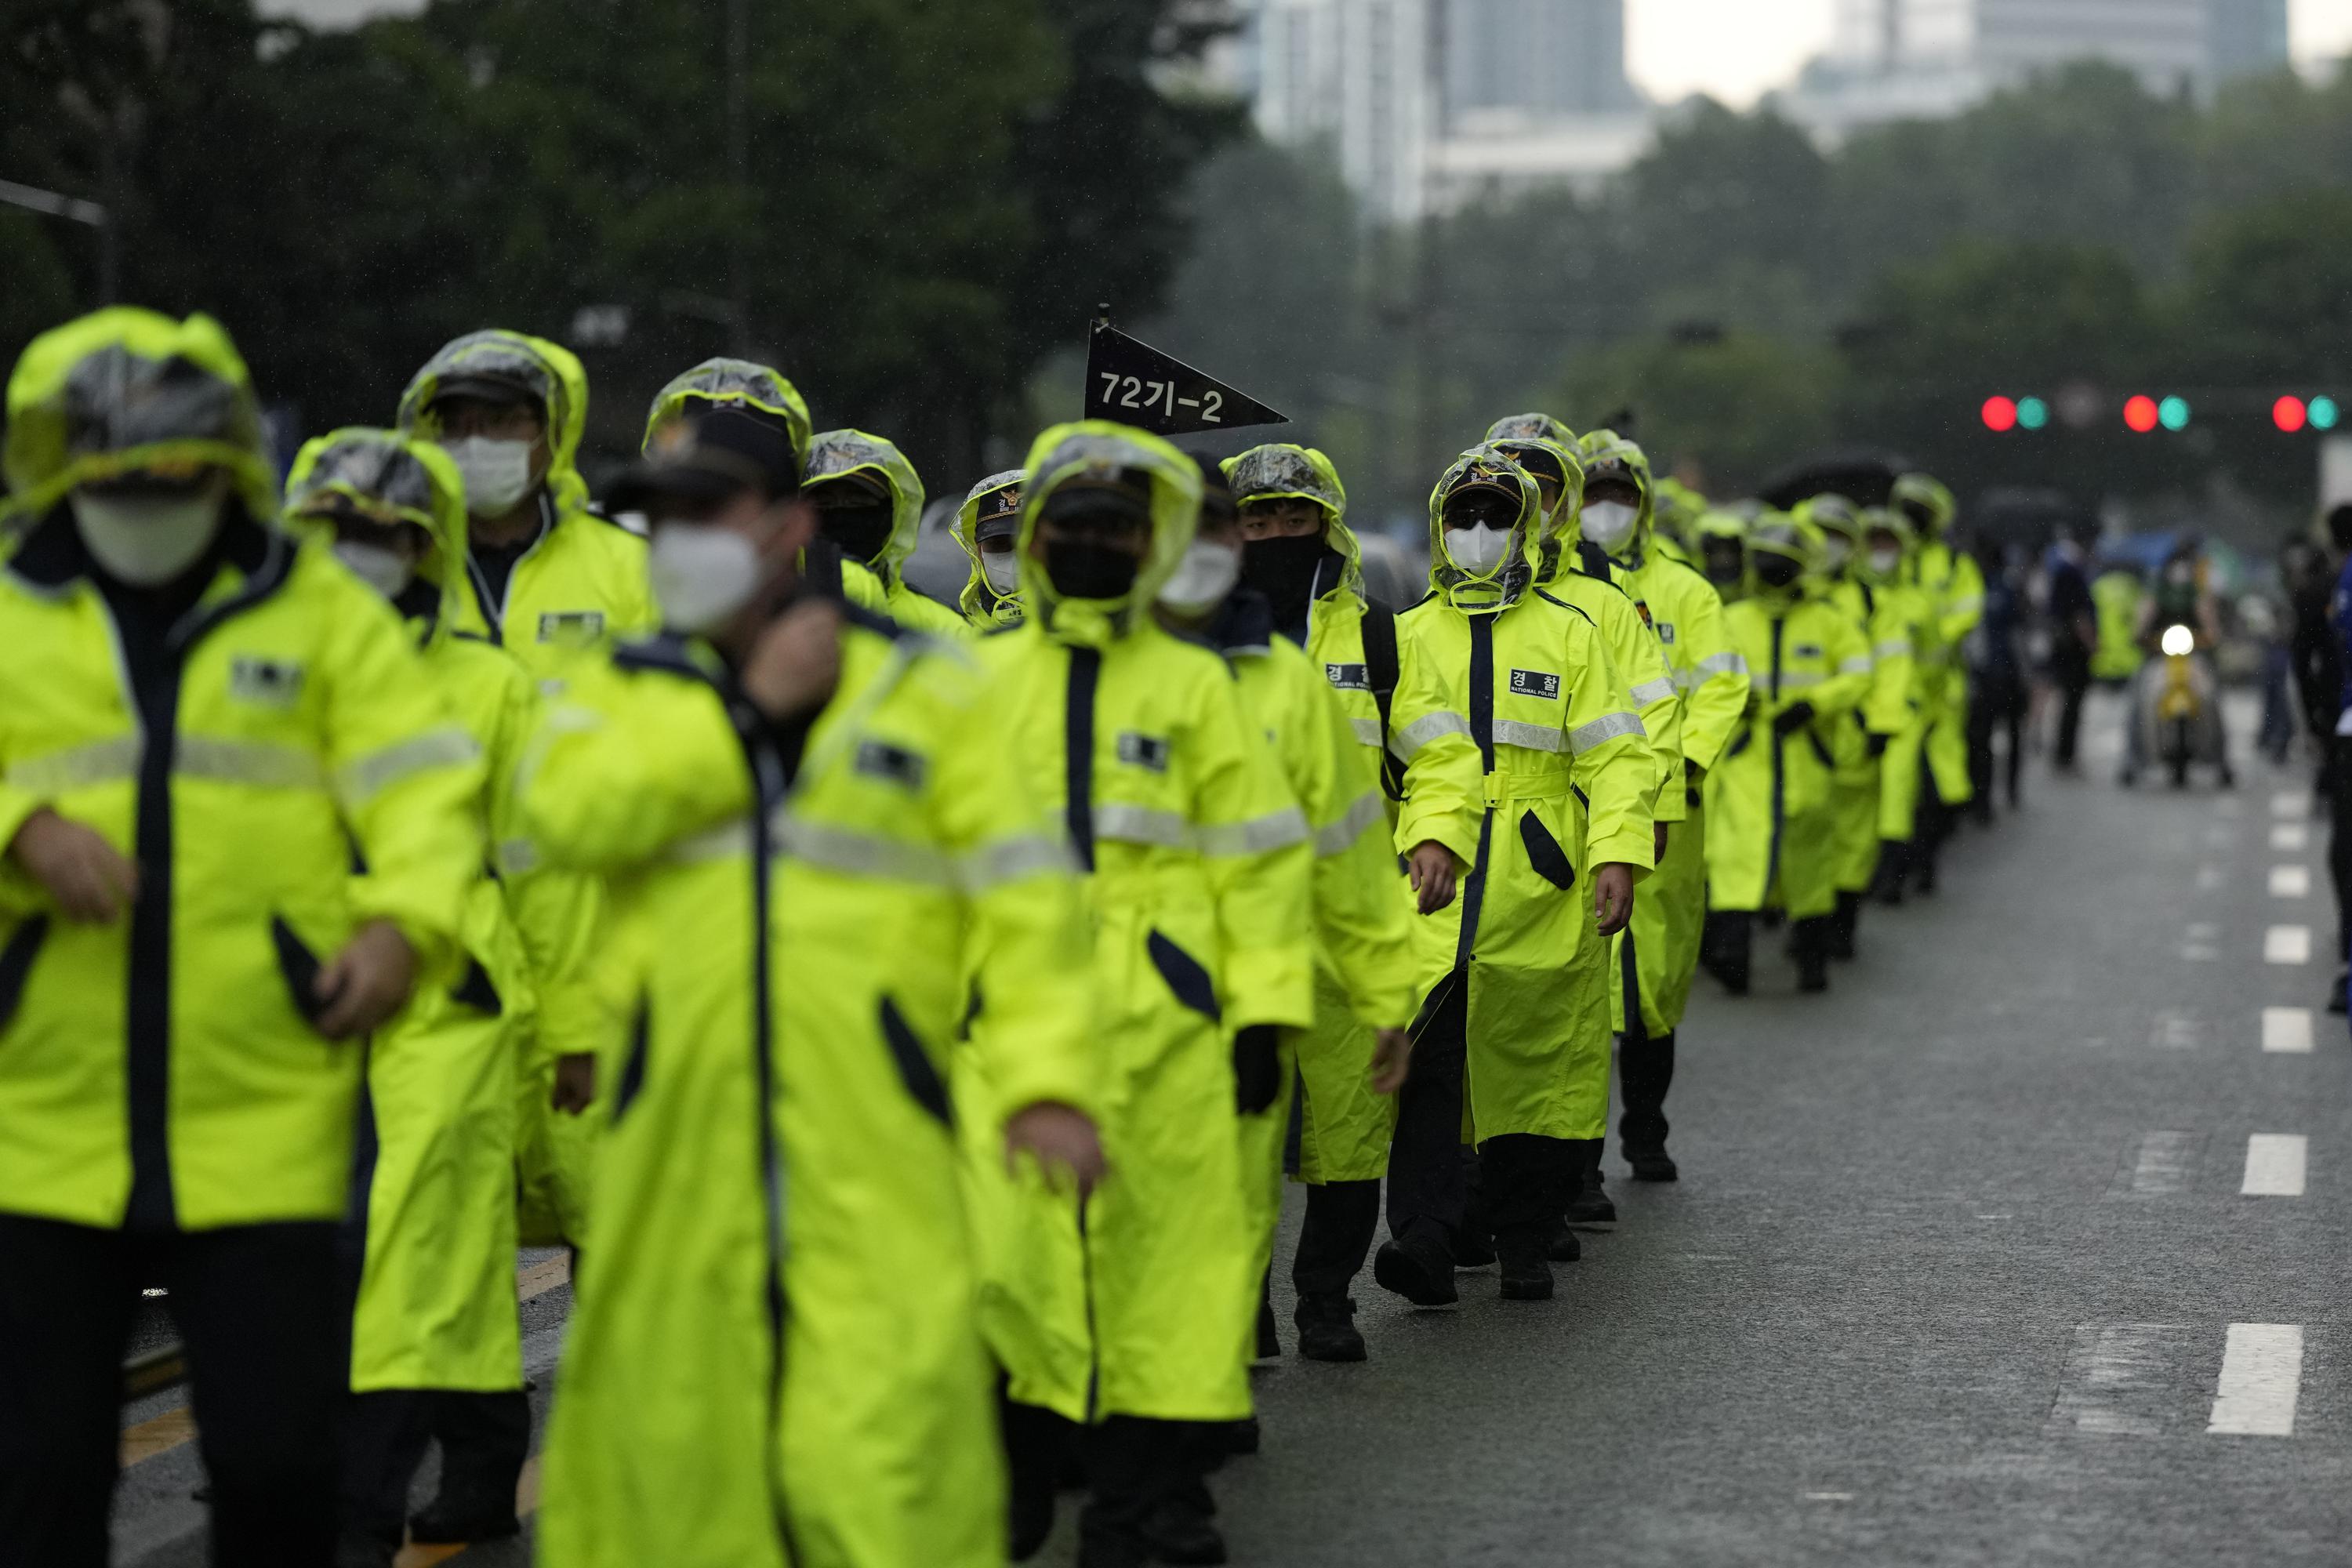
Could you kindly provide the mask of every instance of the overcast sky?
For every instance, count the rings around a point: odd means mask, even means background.
[[[1701,89],[1731,103],[1745,105],[1769,89],[1787,83],[1805,60],[1826,46],[1832,30],[1834,0],[1627,0],[1630,66],[1633,76],[1654,94],[1668,101]],[[2352,54],[2352,0],[2290,0],[2294,50],[2298,59]]]

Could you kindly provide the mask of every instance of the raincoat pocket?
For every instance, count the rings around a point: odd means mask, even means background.
[[[33,963],[48,932],[48,917],[38,914],[23,921],[0,948],[0,1030],[5,1030],[19,1005]]]
[[[1566,852],[1545,826],[1534,810],[1523,811],[1519,823],[1519,833],[1532,868],[1556,888],[1565,891],[1574,886],[1575,876],[1572,865]]]
[[[287,984],[293,1007],[306,1020],[314,1026],[329,1003],[317,993],[317,982],[321,966],[318,958],[281,916],[271,917],[271,934],[279,969]]]
[[[1204,967],[1175,942],[1155,930],[1149,934],[1146,948],[1154,965],[1178,1001],[1213,1022],[1221,1022],[1221,1009],[1211,976]]]
[[[478,959],[471,959],[463,980],[450,992],[454,1000],[493,1017],[500,1016],[503,1012],[503,1002],[487,969]]]
[[[947,1088],[934,1063],[890,997],[883,996],[879,1010],[880,1028],[905,1087],[918,1105],[943,1126],[953,1126],[952,1109]]]

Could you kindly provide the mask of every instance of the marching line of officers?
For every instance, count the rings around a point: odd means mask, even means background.
[[[1638,445],[1534,414],[1502,419],[1447,468],[1429,500],[1429,594],[1402,610],[1370,598],[1339,476],[1319,451],[1272,443],[1218,464],[1116,423],[1061,425],[967,496],[953,528],[971,563],[959,614],[907,585],[924,488],[893,443],[853,429],[814,433],[800,393],[772,367],[709,360],[655,400],[641,461],[593,509],[577,467],[588,386],[562,347],[502,330],[457,338],[415,374],[390,426],[314,438],[279,487],[245,364],[217,323],[114,308],[36,339],[7,384],[0,685],[0,1560],[75,1568],[106,1562],[123,1348],[142,1287],[163,1286],[186,1347],[220,1564],[388,1564],[400,1544],[510,1535],[530,1436],[514,1292],[518,1245],[571,1246],[577,1289],[545,1453],[538,1552],[551,1565],[985,1565],[1035,1552],[1075,1481],[1085,1564],[1224,1562],[1207,1478],[1257,1441],[1248,1368],[1281,1348],[1267,1290],[1285,1168],[1307,1188],[1293,1274],[1299,1354],[1360,1362],[1356,1277],[1424,1307],[1457,1300],[1456,1270],[1495,1263],[1502,1298],[1544,1300],[1582,1225],[1613,1220],[1601,1161],[1616,1061],[1622,1153],[1638,1180],[1675,1180],[1664,1107],[1695,969],[1747,990],[1757,920],[1785,913],[1801,986],[1821,990],[1868,893],[1932,886],[1939,821],[1967,796],[1958,644],[1973,609],[1943,487],[1915,475],[1872,510],[1832,497],[1742,517],[1654,476]],[[408,1519],[410,1480],[437,1443],[440,1495]]]

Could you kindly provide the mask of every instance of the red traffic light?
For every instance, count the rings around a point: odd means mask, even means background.
[[[2157,428],[2160,419],[2159,407],[2156,400],[2145,395],[2137,395],[2127,399],[2123,411],[2125,422],[2129,429],[2137,433],[2149,433]]]
[[[2008,396],[1997,395],[1987,399],[1981,408],[1982,422],[1988,429],[1997,432],[2007,432],[2015,428],[2020,418],[2017,403]]]
[[[2293,433],[2303,430],[2308,421],[2308,407],[2300,397],[2290,395],[2280,396],[2273,405],[2272,416],[2275,426],[2281,432]]]

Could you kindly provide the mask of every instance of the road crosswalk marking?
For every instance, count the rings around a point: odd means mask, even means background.
[[[2309,868],[2298,865],[2278,865],[2269,869],[2268,890],[2272,897],[2283,899],[2302,899],[2309,896],[2311,882]]]
[[[2283,924],[2269,927],[2265,933],[2263,951],[2264,961],[2270,964],[2294,965],[2310,963],[2312,949],[2310,927],[2302,925]]]
[[[2210,1434],[2292,1436],[2299,1394],[2304,1349],[2302,1326],[2289,1324],[2232,1323],[2229,1327],[2222,1367],[2207,1428]]]
[[[2312,1010],[2306,1007],[2283,1006],[2265,1006],[2262,1012],[2262,1047],[2265,1053],[2308,1054],[2313,1051],[2314,1024]]]
[[[2257,1133],[2249,1137],[2241,1195],[2300,1197],[2305,1191],[2307,1159],[2307,1136],[2300,1134]]]

